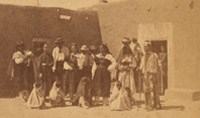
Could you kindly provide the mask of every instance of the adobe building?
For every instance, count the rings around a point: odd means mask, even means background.
[[[194,100],[200,100],[200,55],[199,51],[200,41],[200,0],[123,0],[120,2],[116,2],[104,4],[98,4],[90,8],[93,12],[87,13],[78,12],[62,9],[60,10],[66,15],[75,15],[77,20],[73,20],[73,24],[80,24],[74,30],[79,28],[80,32],[73,33],[73,37],[78,41],[80,35],[84,41],[91,41],[96,37],[97,43],[101,43],[100,39],[107,43],[114,56],[117,57],[121,46],[121,38],[123,37],[138,38],[140,44],[147,40],[153,42],[155,49],[159,49],[160,44],[166,46],[168,55],[168,89],[165,96],[170,99],[185,100],[191,101]],[[12,37],[8,40],[13,41],[12,35],[20,39],[22,35],[26,41],[30,43],[31,42],[27,40],[32,38],[34,34],[55,38],[60,33],[65,35],[65,37],[71,37],[69,29],[65,31],[63,30],[69,26],[63,21],[58,24],[56,19],[48,20],[48,16],[52,18],[55,16],[58,17],[58,13],[57,8],[42,8],[43,4],[45,0],[38,0],[41,4],[39,9],[27,7],[28,11],[24,10],[26,8],[17,8],[17,10],[12,10],[13,8],[8,9],[7,11],[10,15],[8,16],[2,12],[0,19],[3,27],[2,32],[5,30],[11,30],[11,35],[8,31],[6,34],[2,33],[1,38],[6,40],[6,36]],[[9,23],[11,25],[15,23],[15,20],[9,22],[1,19],[4,17],[8,18],[13,17],[13,12],[19,23],[15,27],[23,27],[23,23],[19,21],[26,21],[32,24],[33,22],[33,17],[39,13],[38,15],[42,16],[42,19],[37,19],[39,24],[31,25],[31,27],[28,25],[25,26],[26,31],[30,30],[30,31],[35,33],[23,33],[24,29],[18,29],[10,27],[5,27],[2,23]],[[84,22],[84,28],[90,28],[92,23],[100,23],[93,26],[95,30],[81,30],[82,24],[78,19],[82,17],[86,18],[88,15],[93,17],[93,22],[87,23]],[[70,3],[63,4],[58,1],[50,5],[44,5],[44,6],[68,8]],[[86,2],[78,5],[83,5],[83,7],[95,5],[95,1],[90,4]],[[9,62],[6,60],[9,56],[0,59],[1,65]],[[36,6],[35,0],[32,0],[33,3],[24,3],[25,6]],[[10,41],[7,41],[2,44],[8,45]],[[1,70],[5,70],[5,66],[1,66]],[[34,28],[38,29],[40,32],[35,32]],[[7,7],[0,7],[2,9],[7,9]],[[57,23],[56,25],[49,25],[52,23]],[[13,32],[15,29],[20,33]],[[88,39],[91,35],[93,39]],[[35,15],[30,15],[31,13],[35,13]],[[40,25],[43,28],[36,27]],[[27,14],[30,18],[26,18]],[[46,18],[48,22],[44,22]],[[54,30],[58,33],[54,34]],[[4,50],[2,46],[1,52]],[[98,33],[100,29],[101,33]],[[7,53],[3,54],[7,56]],[[96,1],[100,0],[92,0]],[[22,13],[24,14],[17,14]]]
[[[200,46],[200,1],[198,0],[132,0],[116,3],[111,3],[102,5],[98,5],[94,7],[97,11],[99,16],[101,32],[102,36],[102,40],[108,44],[115,57],[117,57],[121,44],[121,37],[137,37],[142,46],[143,42],[147,40],[152,41],[153,46],[165,45],[167,49],[168,55],[168,89],[166,93],[166,97],[170,99],[189,100],[200,100],[200,52],[199,54]]]

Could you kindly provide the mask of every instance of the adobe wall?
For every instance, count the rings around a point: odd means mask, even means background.
[[[151,24],[157,26],[154,24],[164,23],[168,23],[172,24],[172,35],[171,39],[167,39],[172,42],[168,50],[172,50],[169,57],[171,59],[170,66],[174,68],[174,70],[171,74],[170,83],[170,88],[176,88],[194,90],[200,90],[200,76],[199,72],[200,68],[200,55],[199,51],[200,41],[200,2],[197,0],[193,0],[193,3],[189,0],[143,0],[133,0],[135,1],[130,1],[118,3],[113,3],[95,6],[94,8],[97,9],[99,17],[100,23],[101,32],[103,41],[108,44],[115,57],[117,57],[121,44],[121,38],[125,36],[128,37],[135,37],[139,38],[138,33],[139,35],[139,24]],[[139,39],[140,42],[143,39]]]

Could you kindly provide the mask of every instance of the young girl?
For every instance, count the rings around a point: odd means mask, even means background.
[[[110,98],[110,109],[113,110],[119,111],[126,110],[130,110],[131,108],[130,95],[128,94],[130,94],[127,90],[122,87],[122,83],[118,81],[114,84],[116,85],[114,86],[112,94]]]
[[[27,107],[32,108],[44,108],[45,107],[44,94],[44,90],[42,89],[42,85],[40,83],[36,82],[33,86],[33,89],[27,101]]]
[[[54,82],[54,83],[50,92],[49,96],[50,102],[53,107],[64,106],[65,105],[64,96],[65,96],[63,91],[62,91],[60,82]]]

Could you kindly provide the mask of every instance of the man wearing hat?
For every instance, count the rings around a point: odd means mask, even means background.
[[[53,49],[52,54],[54,62],[53,67],[53,72],[55,72],[56,80],[57,81],[62,82],[64,73],[64,67],[63,69],[64,63],[65,58],[69,55],[69,50],[68,48],[64,46],[64,42],[62,38],[57,38],[55,42],[55,43],[57,46]]]
[[[81,53],[79,57],[78,58],[78,64],[80,71],[80,75],[81,81],[80,79],[79,85],[77,90],[76,95],[74,99],[74,103],[78,98],[79,100],[79,105],[84,108],[89,108],[90,105],[92,100],[91,95],[91,84],[92,68],[94,61],[94,60],[89,51],[89,48],[85,45],[83,45],[80,50],[81,50]]]
[[[162,108],[161,107],[161,105],[159,95],[158,83],[157,76],[159,66],[158,65],[158,57],[156,53],[152,52],[151,43],[149,42],[145,42],[144,45],[145,55],[143,56],[140,69],[142,70],[142,72],[144,80],[143,82],[144,88],[145,97],[146,107],[147,110],[158,109]]]

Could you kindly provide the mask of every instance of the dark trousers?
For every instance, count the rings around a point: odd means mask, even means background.
[[[55,77],[57,79],[54,79],[58,82],[61,82],[62,83],[64,75],[64,68],[63,70],[64,61],[57,61],[56,64]]]

